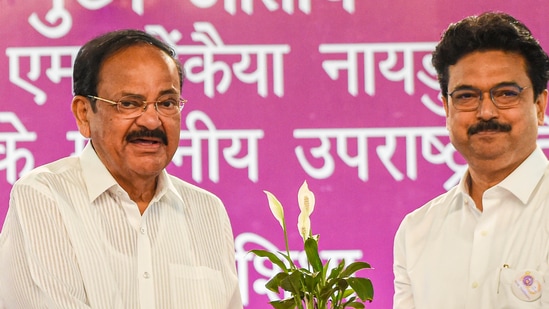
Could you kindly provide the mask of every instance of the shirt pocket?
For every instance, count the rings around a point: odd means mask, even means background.
[[[518,308],[543,308],[542,300],[549,298],[549,293],[545,277],[547,272],[531,269],[515,269],[507,267],[502,267],[499,271],[499,278],[497,294],[497,308],[505,309]]]
[[[193,266],[174,264],[170,264],[170,280],[172,308],[194,308],[215,309],[224,308],[227,297],[222,275],[220,271],[203,266]]]

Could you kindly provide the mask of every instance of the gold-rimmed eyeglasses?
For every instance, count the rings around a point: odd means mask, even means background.
[[[116,101],[110,100],[96,96],[88,95],[87,97],[94,100],[99,100],[117,107],[118,112],[127,118],[135,118],[141,116],[146,110],[149,104],[154,104],[155,109],[160,115],[167,116],[172,116],[178,114],[183,108],[187,100],[171,95],[165,95],[160,97],[154,101],[145,101],[141,96],[127,95],[122,97]]]
[[[499,109],[509,109],[518,105],[520,101],[520,98],[522,91],[530,87],[527,86],[521,87],[515,84],[506,84],[500,85],[494,87],[489,90],[490,97],[495,106]],[[484,92],[477,88],[466,87],[462,88],[458,88],[447,95],[451,98],[454,107],[458,110],[463,111],[473,111],[477,110],[483,98]]]

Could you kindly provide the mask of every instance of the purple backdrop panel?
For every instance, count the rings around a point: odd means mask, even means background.
[[[188,73],[182,95],[190,101],[183,111],[180,146],[169,168],[170,172],[215,193],[224,201],[233,225],[242,296],[247,308],[269,308],[268,300],[279,296],[266,293],[263,284],[276,270],[270,264],[246,252],[251,249],[284,249],[282,230],[269,211],[263,189],[273,192],[285,206],[291,246],[296,261],[303,261],[302,241],[297,232],[297,190],[305,179],[316,196],[316,208],[311,218],[313,234],[321,234],[319,245],[323,259],[363,260],[376,268],[359,274],[373,279],[376,299],[368,308],[392,308],[392,244],[395,231],[404,215],[456,184],[464,169],[464,162],[449,143],[438,86],[429,56],[443,29],[450,23],[469,15],[495,9],[509,12],[525,22],[545,46],[549,47],[546,16],[543,11],[528,8],[545,5],[544,0],[524,0],[519,3],[467,0],[459,2],[392,0],[382,2],[370,0],[124,0],[30,1],[0,0],[0,51],[0,227],[7,211],[11,186],[23,174],[33,168],[65,156],[79,153],[86,142],[79,134],[70,111],[72,62],[79,46],[100,33],[120,28],[137,28],[158,36],[175,47]],[[549,128],[541,127],[540,146],[548,148]]]

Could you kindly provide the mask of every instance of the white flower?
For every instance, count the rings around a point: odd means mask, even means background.
[[[309,189],[306,181],[305,180],[299,189],[298,194],[298,202],[302,213],[306,213],[309,217],[310,216],[314,209],[315,201],[315,197],[313,193]]]
[[[298,202],[301,212],[298,218],[298,230],[304,241],[310,236],[311,232],[311,225],[310,216],[314,209],[315,201],[315,197],[313,193],[309,189],[306,181],[304,181],[300,188],[298,192]]]
[[[303,212],[299,214],[298,221],[298,230],[304,241],[309,237],[311,229],[311,222],[309,217],[305,212],[304,214]]]
[[[275,196],[271,193],[267,191],[263,191],[267,196],[270,209],[275,218],[277,219],[283,229],[285,228],[284,225],[284,213],[283,208],[281,204]]]

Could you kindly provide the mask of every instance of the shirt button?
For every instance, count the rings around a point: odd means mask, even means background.
[[[482,231],[481,232],[481,236],[487,236],[488,235],[488,231],[484,230]]]
[[[144,272],[143,275],[144,278],[146,279],[150,278],[150,274],[148,272]]]
[[[146,229],[143,227],[141,227],[140,230],[141,234],[145,234],[146,233]]]
[[[475,289],[479,286],[478,282],[474,281],[476,282],[473,282],[471,286],[472,286],[473,289]]]

